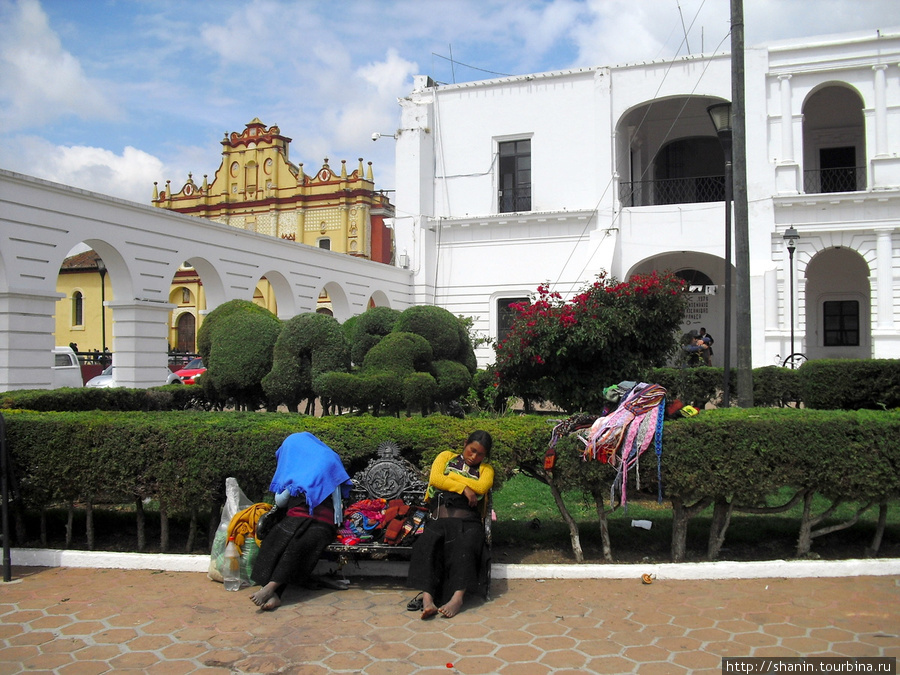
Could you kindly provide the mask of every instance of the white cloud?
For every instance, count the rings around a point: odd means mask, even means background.
[[[0,45],[0,79],[3,83],[0,93],[0,126],[13,130],[43,124],[68,115],[74,115],[84,118],[109,118],[115,114],[114,108],[103,92],[99,84],[86,76],[78,60],[63,48],[56,34],[50,27],[45,13],[37,0],[20,0],[14,3],[6,2],[0,6],[0,25],[4,26],[4,37]]]
[[[269,34],[276,28],[283,27],[285,23],[284,12],[276,3],[264,1],[248,3],[228,18],[224,25],[208,24],[199,31],[204,44],[216,54],[224,63],[253,63],[260,67],[269,67],[272,62],[270,55],[280,56],[280,50],[269,49],[274,45],[269,41],[263,41],[261,46],[259,37]]]
[[[392,47],[388,51],[384,61],[368,64],[358,69],[357,74],[374,87],[378,96],[382,100],[388,100],[395,102],[397,97],[403,94],[411,85],[411,77],[417,73],[418,65],[400,57],[396,49]]]
[[[79,146],[55,146],[41,138],[18,136],[4,141],[0,149],[5,158],[13,158],[13,162],[6,162],[4,168],[75,187],[146,204],[152,199],[153,181],[160,181],[166,174],[166,169],[159,159],[143,151],[127,146],[120,155],[103,148]]]

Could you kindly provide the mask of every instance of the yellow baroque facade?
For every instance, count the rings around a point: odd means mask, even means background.
[[[375,190],[371,161],[365,168],[361,157],[355,170],[350,171],[343,159],[339,171],[332,170],[328,160],[312,175],[306,174],[303,164],[295,165],[289,161],[290,138],[283,136],[277,126],[267,127],[255,117],[241,133],[233,132],[224,136],[221,163],[210,184],[205,174],[201,185],[196,185],[191,175],[177,191],[168,180],[162,192],[155,183],[152,202],[155,206],[205,218],[243,229],[299,242],[388,264],[393,262],[393,234],[383,221],[393,216],[393,207],[385,194]]]
[[[205,175],[201,186],[194,183],[192,176],[175,192],[169,180],[161,192],[154,183],[152,205],[208,219],[235,227],[392,265],[394,258],[393,232],[384,222],[395,214],[393,207],[385,192],[375,190],[372,165],[360,158],[356,169],[349,171],[344,160],[336,173],[327,160],[312,176],[305,173],[303,164],[295,165],[289,161],[290,138],[283,136],[277,126],[266,127],[257,117],[240,132],[225,133],[221,163],[210,184]],[[76,344],[81,352],[103,351],[104,346],[112,349],[112,311],[101,309],[103,302],[113,301],[110,280],[105,277],[102,292],[97,255],[93,250],[67,257],[58,277],[57,290],[66,296],[58,301],[56,316],[56,344]],[[169,300],[175,307],[168,322],[170,351],[196,353],[196,335],[207,309],[202,279],[191,266],[181,266],[172,281]],[[258,283],[252,301],[277,315],[275,295],[264,276]],[[320,293],[317,312],[331,313],[331,301],[324,289]]]

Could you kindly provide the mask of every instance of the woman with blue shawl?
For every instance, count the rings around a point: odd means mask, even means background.
[[[311,433],[304,432],[288,435],[276,453],[277,465],[270,489],[276,496],[276,510],[285,514],[264,537],[250,578],[262,587],[250,596],[252,601],[263,610],[273,610],[281,605],[281,597],[288,584],[302,584],[307,582],[324,549],[335,540],[338,526],[342,517],[341,498],[348,496],[352,484],[338,454]]]
[[[485,540],[483,518],[490,515],[483,513],[484,497],[493,486],[494,468],[483,461],[489,457],[492,444],[491,435],[484,431],[475,431],[469,436],[461,453],[446,451],[439,454],[432,464],[426,496],[430,512],[423,531],[413,545],[407,585],[421,591],[423,620],[440,614],[445,618],[452,618],[460,611],[467,591],[478,592],[485,597],[487,590],[487,567],[490,563],[490,555]]]

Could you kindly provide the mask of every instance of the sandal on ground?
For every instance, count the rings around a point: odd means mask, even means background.
[[[424,606],[424,602],[422,596],[422,592],[420,592],[412,599],[408,602],[406,607],[408,611],[422,611]]]

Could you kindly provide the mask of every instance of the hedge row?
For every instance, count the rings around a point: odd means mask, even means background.
[[[789,405],[801,405],[807,408],[829,410],[855,410],[859,409],[888,410],[900,407],[900,359],[839,360],[823,359],[805,362],[799,369],[770,366],[753,369],[754,405],[758,407],[783,407]],[[670,398],[676,398],[702,409],[708,403],[716,403],[721,389],[724,373],[723,368],[707,367],[689,368],[660,368],[649,371],[646,381],[657,383],[666,388]],[[736,400],[737,373],[733,370],[730,380],[731,400]]]
[[[290,432],[309,431],[337,450],[351,473],[363,467],[381,441],[396,441],[408,459],[425,469],[440,450],[460,449],[468,433],[483,427],[495,437],[492,460],[497,472],[497,487],[517,469],[539,477],[553,422],[542,416],[523,416],[470,420],[439,416],[407,418],[352,416],[322,418],[258,413],[114,413],[108,412],[50,413],[15,411],[4,413],[8,444],[24,504],[35,509],[59,501],[132,503],[135,499],[158,499],[168,512],[193,509],[198,504],[221,503],[226,476],[234,476],[251,499],[263,498],[275,467],[275,450]],[[665,424],[661,469],[663,491],[676,508],[676,525],[693,514],[689,509],[700,504],[725,503],[737,508],[755,508],[783,487],[831,499],[884,504],[900,497],[900,412],[816,411],[790,409],[734,409],[713,411]],[[581,462],[578,442],[561,443],[556,470],[545,477],[558,488],[608,495],[614,472],[609,465]],[[656,455],[650,450],[642,458],[640,475],[644,487],[656,494]],[[673,558],[679,559],[679,542],[673,538]]]

